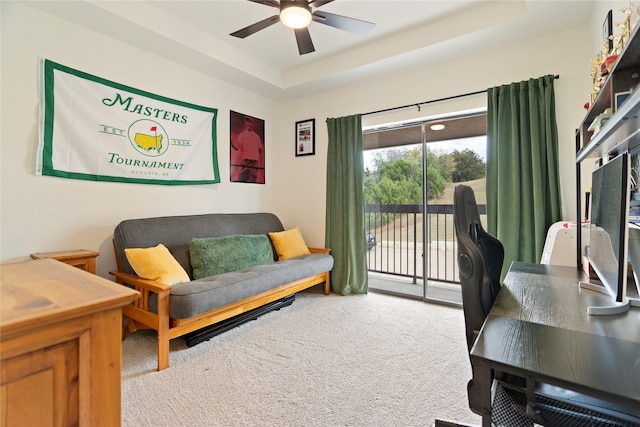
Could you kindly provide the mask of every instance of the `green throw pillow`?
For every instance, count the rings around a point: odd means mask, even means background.
[[[269,264],[274,262],[272,249],[269,237],[265,235],[236,235],[214,238],[193,238],[190,244],[190,257],[194,280],[206,277],[242,269],[251,266]]]

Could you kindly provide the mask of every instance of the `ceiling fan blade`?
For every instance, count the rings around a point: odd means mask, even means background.
[[[280,4],[277,1],[273,0],[247,0],[249,1],[265,5],[275,7],[279,9],[280,8]]]
[[[299,52],[300,55],[302,55],[316,51],[315,50],[310,35],[308,28],[304,27],[306,28],[294,29]]]
[[[312,16],[313,21],[327,25],[353,33],[361,35],[365,35],[371,31],[375,25],[374,23],[344,16],[320,11],[315,11]]]
[[[242,39],[253,34],[274,24],[280,21],[279,15],[275,15],[271,17],[258,22],[248,26],[244,28],[230,34],[231,35]]]
[[[309,6],[313,8],[317,8],[326,4],[335,1],[333,0],[314,0],[309,3]]]

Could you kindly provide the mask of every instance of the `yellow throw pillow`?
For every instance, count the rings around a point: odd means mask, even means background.
[[[179,264],[166,247],[162,244],[158,244],[157,246],[148,248],[131,248],[125,249],[126,256],[131,266],[139,277],[146,279],[153,280],[169,285],[191,281],[183,267]]]
[[[297,227],[292,229],[279,232],[268,233],[273,243],[279,258],[279,260],[285,260],[294,257],[311,254],[301,234],[299,227]]]

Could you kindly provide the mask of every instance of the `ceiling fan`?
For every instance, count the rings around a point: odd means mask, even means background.
[[[255,23],[229,35],[241,38],[245,38],[278,22],[282,22],[286,26],[294,29],[296,39],[300,56],[315,51],[309,32],[308,26],[312,21],[327,25],[353,33],[361,35],[367,34],[375,25],[374,23],[331,13],[313,10],[334,0],[279,0],[247,0],[257,3],[277,8],[281,11],[276,15]]]

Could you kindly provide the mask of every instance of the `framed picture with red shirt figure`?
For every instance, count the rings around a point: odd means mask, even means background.
[[[256,183],[261,184],[265,184],[265,154],[264,131],[264,120],[232,111],[230,113],[230,181],[235,182]]]

